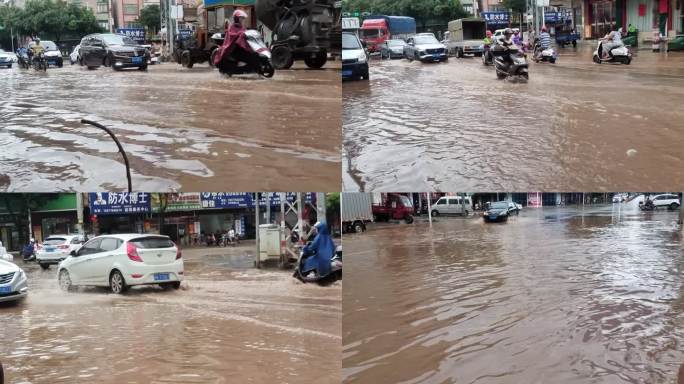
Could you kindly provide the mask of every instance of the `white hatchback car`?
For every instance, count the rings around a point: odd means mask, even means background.
[[[37,246],[36,255],[36,262],[44,269],[48,269],[50,265],[59,263],[70,255],[72,251],[78,250],[85,241],[84,237],[80,235],[51,235],[45,239],[41,245]]]
[[[674,210],[679,207],[681,203],[678,195],[674,194],[662,194],[658,195],[652,196],[649,199],[653,201],[655,208],[662,207],[667,207]]]
[[[77,251],[72,252],[70,256],[60,263],[58,275],[60,287],[67,292],[74,287],[84,285],[109,287],[113,293],[119,294],[125,292],[132,285],[158,284],[165,289],[178,289],[184,275],[184,266],[180,249],[167,236],[157,235],[132,234],[100,235],[88,241]]]

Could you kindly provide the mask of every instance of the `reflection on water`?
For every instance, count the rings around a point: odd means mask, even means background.
[[[538,189],[542,190],[597,189],[641,190],[646,186],[655,190],[671,188],[670,179],[684,177],[684,162],[680,149],[684,144],[680,121],[684,118],[680,103],[684,95],[684,55],[680,52],[660,55],[640,50],[630,66],[596,65],[590,61],[594,47],[587,44],[576,50],[570,47],[561,50],[558,64],[531,64],[529,84],[517,84],[497,80],[492,67],[484,67],[479,58],[452,59],[447,63],[424,64],[402,60],[371,61],[370,81],[345,82],[343,89],[343,140],[346,159],[343,164],[349,177],[344,180],[344,190],[515,190]]]
[[[675,212],[644,213],[616,207],[584,209],[564,208],[529,209],[501,225],[486,225],[479,219],[440,219],[430,230],[427,224],[389,226],[345,239],[348,270],[345,277],[343,335],[343,378],[350,383],[400,382],[413,383],[672,383],[683,360],[684,318],[682,239]]]
[[[180,291],[163,291],[156,287],[137,287],[124,296],[110,295],[99,289],[84,289],[69,295],[61,293],[56,282],[56,270],[42,271],[31,264],[27,269],[31,292],[24,305],[0,307],[3,341],[0,345],[0,353],[9,383],[220,383],[247,382],[262,383],[340,383],[341,284],[325,287],[297,284],[288,272],[255,270],[246,267],[245,256],[237,254],[186,257],[186,281]]]
[[[105,68],[90,72],[77,66],[50,69],[45,73],[15,69],[4,71],[0,83],[0,147],[0,190],[33,191],[123,189],[127,187],[123,163],[115,145],[103,131],[79,123],[83,117],[104,124],[118,135],[131,161],[134,188],[141,190],[176,190],[189,186],[207,190],[216,187],[216,181],[229,179],[244,190],[285,189],[295,183],[311,190],[334,190],[340,179],[340,97],[339,70],[314,71],[302,70],[281,71],[271,80],[260,80],[247,76],[228,79],[204,66],[182,71],[174,63],[150,67],[149,72],[129,71],[115,72]],[[252,177],[255,170],[263,174],[262,178]]]

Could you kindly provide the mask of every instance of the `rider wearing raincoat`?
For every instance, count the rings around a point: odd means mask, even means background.
[[[214,64],[218,67],[224,59],[231,56],[239,61],[245,62],[253,68],[258,68],[260,64],[257,54],[253,52],[246,39],[244,22],[248,15],[243,10],[236,10],[233,14],[233,22],[226,28],[226,35],[222,46],[218,48],[218,53],[215,58]]]
[[[313,242],[305,246],[304,251],[305,254],[312,254],[314,255],[305,260],[302,273],[306,274],[314,270],[316,270],[318,277],[325,277],[330,273],[331,267],[331,261],[335,252],[335,245],[329,233],[327,225],[322,222],[317,222],[314,226],[316,231],[316,235]]]

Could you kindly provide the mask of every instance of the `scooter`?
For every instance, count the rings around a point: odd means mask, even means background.
[[[316,282],[320,285],[327,285],[342,279],[342,245],[336,247],[335,252],[330,261],[330,272],[324,276],[320,276],[316,270],[314,269],[307,272],[303,272],[305,267],[307,266],[307,260],[315,255],[304,251],[306,247],[302,248],[293,276],[304,283]]]
[[[20,68],[26,69],[30,69],[31,65],[30,63],[30,59],[27,53],[19,50],[18,49],[16,53],[18,62]]]
[[[275,71],[271,61],[272,54],[270,50],[263,41],[258,31],[254,30],[247,30],[245,33],[246,40],[252,51],[258,55],[259,63],[259,68],[253,68],[245,62],[238,61],[229,55],[223,57],[222,61],[218,66],[220,72],[229,76],[237,74],[256,73],[268,78],[272,77]],[[218,49],[212,55],[218,54]]]
[[[626,46],[622,46],[614,48],[610,51],[608,58],[603,58],[603,46],[604,40],[600,39],[598,43],[597,49],[593,52],[593,61],[598,64],[605,62],[621,63],[627,65],[631,63],[632,58],[632,54]]]
[[[23,248],[21,252],[22,260],[25,262],[31,261],[35,260],[35,251],[36,247],[35,243],[27,243]]]
[[[516,77],[525,81],[529,80],[528,67],[528,63],[524,55],[517,47],[508,47],[508,48],[501,50],[492,49],[491,52],[494,57],[494,62],[496,73],[498,79],[504,79],[508,77]]]
[[[548,62],[554,65],[557,59],[557,54],[554,49],[550,47],[542,50],[541,45],[537,42],[534,47],[533,56],[535,63],[544,62]]]
[[[652,200],[648,199],[644,202],[640,202],[639,205],[639,207],[641,211],[654,211],[656,210],[656,206],[654,204]]]
[[[47,60],[45,56],[44,52],[41,52],[36,55],[38,56],[33,56],[31,59],[33,67],[36,71],[41,71],[45,72],[47,70],[48,64]]]

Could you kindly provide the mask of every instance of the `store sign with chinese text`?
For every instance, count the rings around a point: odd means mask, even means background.
[[[131,214],[149,213],[151,210],[151,201],[149,193],[135,192],[130,193],[128,192],[103,192],[99,193],[89,193],[88,196],[91,214],[98,215],[108,215]]]
[[[509,25],[510,21],[510,14],[507,12],[482,12],[481,15],[485,20],[488,25]]]
[[[144,42],[145,40],[145,29],[139,28],[117,28],[117,34],[125,35],[126,36],[138,42]]]

